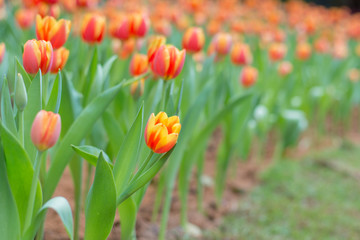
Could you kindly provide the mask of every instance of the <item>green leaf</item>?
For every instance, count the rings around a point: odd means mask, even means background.
[[[133,239],[133,235],[136,222],[137,208],[136,204],[133,198],[131,197],[130,197],[121,204],[118,206],[120,218],[121,225],[120,223],[121,231],[121,239],[125,240],[129,240]]]
[[[109,165],[112,169],[113,166],[111,161],[107,154],[100,149],[96,148],[96,147],[84,145],[85,146],[76,146],[72,145],[72,147],[76,153],[77,153],[83,158],[87,161],[94,166],[96,166],[100,153],[102,153],[105,160]]]
[[[51,93],[49,100],[45,108],[45,110],[50,111],[54,111],[52,112],[58,113],[59,111],[61,99],[62,89],[62,80],[61,73],[60,70],[55,79]]]
[[[114,180],[113,176],[112,171],[109,165],[105,160],[102,153],[101,153],[98,160],[95,175],[94,181],[92,186],[87,197],[86,203],[85,218],[85,238],[83,239],[90,240],[92,239],[97,240],[106,240],[111,231],[116,211],[116,193]]]
[[[27,89],[29,88],[31,84],[31,80],[28,74],[25,70],[22,65],[19,61],[17,57],[15,57],[17,72],[18,74],[19,72],[22,76],[24,81],[24,83]],[[17,74],[14,75],[17,76]]]
[[[127,184],[131,176],[135,169],[137,162],[137,157],[139,152],[139,148],[142,135],[143,117],[144,111],[142,103],[134,122],[132,126],[128,132],[122,145],[119,152],[114,165],[114,175],[117,193],[120,194],[124,188]]]
[[[12,134],[17,135],[17,130],[13,112],[8,84],[6,77],[3,82],[1,97],[1,118],[3,122],[4,125],[10,130]]]
[[[45,199],[49,199],[52,195],[58,183],[65,168],[70,160],[73,153],[70,145],[79,145],[82,140],[90,131],[89,131],[98,119],[103,113],[115,97],[122,87],[122,83],[107,90],[94,99],[80,114],[75,120],[58,146],[54,151],[53,160],[48,172],[45,183],[44,191]]]
[[[94,49],[94,51],[92,59],[86,75],[88,79],[87,80],[85,83],[85,87],[83,92],[84,96],[84,102],[85,104],[89,102],[89,98],[88,100],[92,87],[93,89],[93,85],[96,75],[98,59],[98,53],[97,46],[95,46]]]
[[[25,148],[31,160],[35,159],[36,153],[36,149],[31,140],[30,134],[31,128],[33,121],[34,120],[36,115],[42,108],[42,76],[40,70],[37,75],[36,75],[28,89],[28,101],[27,105],[24,110],[24,142]]]
[[[2,146],[0,148],[0,195],[0,210],[1,208],[0,215],[0,236],[4,239],[20,239],[20,224],[18,212],[15,200],[11,192],[10,186],[8,181],[8,177],[6,171],[5,158]]]
[[[30,191],[33,173],[34,171],[28,155],[25,150],[21,145],[18,140],[0,121],[0,134],[4,151],[6,158],[6,168],[9,182],[13,195],[15,199],[19,214],[21,228],[23,228],[27,211],[28,201],[30,195]],[[36,211],[40,208],[42,201],[42,194],[40,184],[40,182],[38,182],[34,207],[34,211]]]
[[[122,130],[119,124],[110,112],[105,112],[102,119],[103,119],[104,125],[107,135],[109,139],[109,143],[111,147],[113,154],[110,156],[115,156],[118,153],[122,143],[125,137],[125,133]],[[111,158],[114,159],[113,157]]]

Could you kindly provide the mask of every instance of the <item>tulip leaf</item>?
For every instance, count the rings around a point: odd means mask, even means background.
[[[0,120],[0,134],[5,155],[6,159],[6,167],[8,178],[9,184],[15,200],[19,214],[21,228],[25,227],[24,226],[30,194],[31,184],[34,171],[30,160],[28,155],[25,150],[21,145],[17,138],[5,127]],[[34,207],[34,211],[36,211],[40,208],[42,200],[42,193],[40,185],[40,182],[38,182]]]
[[[58,146],[54,151],[53,160],[48,172],[45,183],[44,193],[45,195],[45,199],[49,199],[52,195],[58,183],[65,168],[70,160],[73,153],[70,145],[79,145],[82,140],[85,136],[89,134],[91,128],[106,109],[109,104],[110,104],[122,87],[122,84],[119,84],[105,91],[94,99],[80,114],[74,121]]]
[[[31,140],[31,134],[30,136],[31,127],[36,115],[42,108],[42,77],[41,72],[40,70],[33,80],[29,88],[28,89],[28,101],[27,105],[24,110],[24,142],[25,148],[29,156],[32,161],[35,159],[36,153],[36,149],[34,145]]]
[[[90,93],[93,86],[93,82],[94,82],[97,70],[98,58],[98,51],[97,46],[94,46],[94,50],[92,58],[90,64],[89,68],[88,68],[86,76],[88,77],[87,82],[85,82],[85,87],[83,92],[84,96],[84,102],[85,104],[91,101],[88,100]]]
[[[120,223],[121,231],[121,239],[128,240],[134,239],[133,235],[136,222],[137,208],[136,204],[133,198],[131,196],[127,199],[118,206],[121,225]]]
[[[6,171],[5,158],[2,146],[0,146],[0,205],[0,236],[4,239],[20,239],[20,224],[18,212],[16,205],[16,203],[11,191]]]
[[[58,113],[59,111],[61,101],[62,85],[62,81],[61,72],[59,69],[59,72],[56,77],[54,82],[53,87],[51,92],[50,97],[47,104],[45,108],[45,110],[49,111],[53,111],[54,113]]]
[[[76,146],[72,145],[73,150],[77,153],[83,158],[87,161],[94,166],[96,166],[99,156],[102,151],[104,159],[107,162],[111,168],[113,167],[112,163],[110,159],[107,154],[100,149],[96,148],[96,147],[84,145],[85,146]]]
[[[115,159],[112,157],[114,156],[118,153],[125,136],[125,134],[121,129],[121,128],[116,120],[110,112],[105,112],[102,119],[103,119],[105,129],[109,139],[109,143],[111,147],[111,149],[113,153],[111,159]]]
[[[28,74],[25,70],[22,65],[19,61],[17,57],[15,57],[17,72],[18,74],[19,72],[22,76],[27,90],[30,86],[32,82]],[[14,75],[17,76],[17,74]]]
[[[115,217],[116,209],[116,193],[114,180],[111,168],[104,158],[101,152],[98,160],[93,184],[90,190],[86,200],[85,221],[85,235],[84,239],[89,240],[93,239],[96,240],[105,240],[110,233],[113,226],[113,222]]]
[[[17,130],[12,108],[10,94],[7,80],[8,79],[4,78],[1,95],[1,118],[3,122],[4,125],[10,130],[12,134],[17,135]]]
[[[117,193],[120,194],[128,182],[136,167],[141,139],[142,135],[142,130],[144,114],[144,109],[142,104],[132,125],[126,136],[120,149],[114,165],[114,175]]]

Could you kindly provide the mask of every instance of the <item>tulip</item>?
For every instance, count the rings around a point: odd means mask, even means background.
[[[40,15],[36,15],[36,34],[38,39],[41,40],[50,41],[54,49],[58,49],[64,45],[69,35],[71,26],[71,22],[68,20],[61,19],[57,22],[55,18],[48,16],[44,17],[43,19]]]
[[[164,19],[158,19],[160,20],[153,21],[152,24],[155,33],[163,35],[167,36],[170,36],[172,31],[172,26],[170,22]]]
[[[240,76],[240,80],[242,85],[247,88],[251,86],[256,82],[258,74],[258,72],[256,68],[249,66],[245,66],[242,71]]]
[[[53,62],[50,69],[50,72],[54,74],[58,73],[58,71],[63,69],[68,59],[69,55],[69,50],[63,47],[60,48],[54,51],[53,56]]]
[[[135,13],[130,16],[130,34],[136,37],[144,37],[148,31],[149,27],[149,20],[144,14],[140,13]]]
[[[292,64],[290,62],[286,61],[282,62],[281,62],[278,67],[278,72],[281,76],[285,76],[291,73],[293,68]]]
[[[135,39],[131,38],[128,39],[128,40],[121,42],[121,41],[116,39],[112,41],[112,45],[113,51],[117,54],[120,59],[127,59],[133,52],[136,46],[136,42]]]
[[[150,116],[145,129],[145,141],[148,147],[154,151],[154,152],[159,154],[167,152],[173,148],[177,141],[178,137],[181,127],[180,121],[178,116],[168,117],[165,112],[160,112],[155,116],[153,112]]]
[[[360,77],[360,71],[358,69],[354,68],[353,68],[349,70],[348,73],[348,77],[350,80],[351,81],[355,83],[359,81]]]
[[[61,119],[59,114],[56,114],[50,111],[41,110],[36,116],[32,125],[31,132],[31,139],[33,143],[40,152],[44,151],[54,146],[58,139],[60,134],[61,126]]]
[[[328,40],[322,37],[323,38],[317,38],[319,39],[315,40],[314,45],[314,49],[315,47],[316,52],[321,53],[325,53],[329,52],[330,48],[330,45]]]
[[[297,57],[301,60],[305,60],[309,58],[311,55],[311,47],[309,43],[305,42],[301,42],[297,45],[296,49],[296,53]]]
[[[157,36],[153,36],[150,40],[148,49],[147,54],[149,63],[151,63],[153,60],[155,56],[156,51],[160,48],[160,46],[164,45],[166,41],[166,39],[165,37],[160,35],[155,35]]]
[[[82,39],[86,42],[91,43],[89,44],[99,43],[103,40],[105,28],[105,24],[106,22],[105,17],[95,14],[86,14],[83,20],[81,30],[82,35]]]
[[[133,96],[141,96],[143,94],[144,90],[145,79],[144,78],[131,84],[130,91]]]
[[[5,44],[4,43],[0,43],[0,65],[2,63],[5,53],[6,47],[5,49]]]
[[[128,18],[124,16],[120,15],[115,18],[110,22],[109,29],[110,34],[115,38],[122,40],[126,40],[129,39],[130,35],[130,26]]]
[[[228,54],[231,48],[232,42],[232,38],[230,34],[226,33],[219,33],[213,38],[214,50],[215,52],[220,55],[224,55]]]
[[[49,4],[55,4],[59,1],[57,0],[40,0],[43,2]]]
[[[48,4],[42,2],[37,6],[38,12],[38,14],[42,17],[50,16],[55,18],[56,20],[60,15],[60,8],[59,4],[48,5]]]
[[[17,23],[20,27],[22,29],[26,29],[30,28],[33,24],[34,23],[35,13],[33,9],[18,9],[15,14],[15,18]]]
[[[98,0],[76,0],[76,4],[78,7],[87,8],[93,7],[97,5]]]
[[[145,73],[148,69],[148,60],[147,55],[141,54],[134,54],[130,62],[130,67],[129,65],[131,75],[133,76],[137,76]]]
[[[50,69],[52,63],[53,57],[53,49],[51,43],[43,40],[38,40],[32,39],[34,40],[29,40],[25,43],[24,47],[23,58],[23,64],[26,71],[30,74],[35,74],[37,73],[40,68],[42,73],[42,74],[46,74]]]
[[[192,53],[196,53],[200,51],[203,47],[205,42],[205,37],[204,33],[202,29],[197,27],[191,27],[193,28],[189,28],[185,33],[183,37],[182,44],[183,48],[188,52]]]
[[[244,43],[239,42],[233,45],[231,52],[231,58],[232,62],[236,65],[247,65],[252,63],[252,54],[248,45]]]
[[[26,106],[28,101],[26,89],[23,79],[22,75],[19,72],[16,81],[15,99],[15,103],[19,111],[22,112]]]
[[[183,67],[185,59],[186,54],[186,50],[182,50],[180,51],[175,47],[171,45],[163,45],[157,50],[155,54],[154,59],[151,63],[151,68],[154,74],[167,80],[174,78],[179,75]]]
[[[285,57],[287,50],[287,48],[285,44],[281,43],[272,43],[269,48],[269,58],[273,61],[277,61],[281,60]]]

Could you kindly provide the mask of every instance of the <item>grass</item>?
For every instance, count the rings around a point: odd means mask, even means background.
[[[338,161],[360,172],[360,149],[345,145],[339,149],[313,154],[301,160],[287,159],[278,162],[261,176],[262,182],[243,203],[239,211],[226,217],[221,227],[214,232],[205,233],[204,239],[231,239],[282,240],[297,239],[301,240],[312,239],[340,240],[347,239],[360,239],[360,185],[356,179],[334,169],[318,164],[319,161]]]

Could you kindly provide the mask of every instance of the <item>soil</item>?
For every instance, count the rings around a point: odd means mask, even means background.
[[[221,130],[217,129],[214,133],[205,155],[206,159],[204,170],[204,174],[210,183],[204,189],[203,212],[198,211],[197,200],[196,177],[194,171],[190,187],[190,192],[188,200],[188,218],[189,222],[197,227],[202,231],[213,229],[221,225],[222,217],[232,212],[237,210],[242,199],[255,187],[260,183],[259,177],[262,171],[271,165],[276,141],[276,134],[271,132],[266,143],[264,155],[259,159],[258,149],[261,148],[259,144],[254,143],[252,149],[249,159],[245,161],[233,161],[234,166],[232,166],[227,181],[221,205],[217,206],[214,191],[214,187],[211,183],[215,176],[217,147],[221,139]],[[360,110],[354,109],[348,129],[341,127],[329,118],[326,124],[325,135],[313,134],[319,131],[313,129],[317,126],[310,127],[302,136],[299,141],[298,145],[294,148],[286,150],[285,155],[292,158],[301,158],[310,152],[317,151],[328,148],[337,148],[345,138],[352,142],[360,143],[360,136],[358,124],[359,114]],[[145,239],[149,240],[157,238],[159,230],[159,221],[152,222],[152,213],[156,191],[157,179],[155,179],[149,186],[138,213],[136,227],[137,238],[141,240]],[[180,201],[176,186],[173,195],[172,203],[169,217],[167,235],[166,239],[180,239],[183,234],[180,225]],[[45,240],[59,240],[68,239],[64,228],[60,219],[55,212],[49,210],[45,224]],[[70,172],[67,168],[55,192],[54,196],[63,196],[68,200],[73,210],[74,208],[74,202],[73,185]],[[120,239],[120,226],[119,217],[117,214],[112,231],[108,239]],[[80,224],[80,238],[82,239],[84,231],[84,213],[82,212]]]

